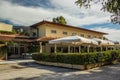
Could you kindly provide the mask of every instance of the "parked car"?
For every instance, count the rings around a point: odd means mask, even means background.
[[[30,59],[32,54],[30,53],[22,53],[22,57],[25,59]]]

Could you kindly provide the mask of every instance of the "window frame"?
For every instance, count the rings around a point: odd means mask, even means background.
[[[63,35],[67,35],[69,33],[64,31],[62,33]]]
[[[57,31],[55,30],[51,30],[52,35],[53,34],[57,34]]]

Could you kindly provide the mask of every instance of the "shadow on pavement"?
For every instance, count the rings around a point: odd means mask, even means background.
[[[34,68],[47,70],[55,72],[72,72],[77,71],[79,70],[68,68],[59,67],[51,66],[43,65],[33,62],[22,62],[18,64],[22,66],[30,67]]]

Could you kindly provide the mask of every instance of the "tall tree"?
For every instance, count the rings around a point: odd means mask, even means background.
[[[99,3],[103,5],[102,6],[101,10],[106,11],[110,13],[112,13],[111,18],[111,22],[120,24],[120,0],[78,0],[75,2],[79,7],[80,5],[80,9],[81,7],[90,8],[91,5]]]
[[[55,18],[53,18],[53,22],[63,24],[67,24],[67,23],[64,17],[63,16],[59,16]]]

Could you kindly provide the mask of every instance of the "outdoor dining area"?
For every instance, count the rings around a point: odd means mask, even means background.
[[[76,35],[74,36],[70,36],[56,39],[52,40],[49,41],[49,45],[53,45],[51,47],[51,53],[56,53],[60,52],[65,53],[85,53],[96,52],[100,52],[109,50],[113,50],[120,49],[120,45],[119,44],[115,44],[114,41],[107,40],[103,40],[98,38],[90,38],[90,39]]]

